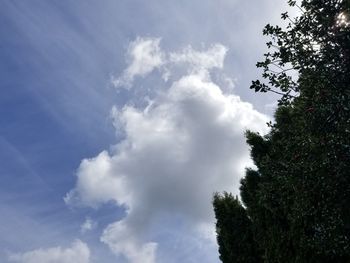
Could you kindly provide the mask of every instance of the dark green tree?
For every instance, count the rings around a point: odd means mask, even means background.
[[[216,230],[218,235],[217,239],[219,246],[220,259],[224,262],[239,263],[253,263],[258,262],[258,259],[256,251],[257,247],[254,242],[252,231],[252,224],[238,198],[226,193],[221,194],[215,194],[213,199],[214,211],[217,219]],[[235,241],[239,240],[239,242]]]
[[[259,248],[255,251],[261,251],[260,262],[350,262],[350,19],[350,1],[340,0],[303,0],[299,6],[293,1],[288,1],[290,5],[300,10],[299,18],[290,18],[288,13],[283,13],[281,18],[288,22],[285,30],[278,26],[267,25],[262,33],[272,38],[267,44],[269,51],[264,56],[264,61],[256,63],[258,67],[262,68],[264,81],[253,81],[251,88],[261,92],[273,92],[281,94],[274,124],[270,123],[271,131],[265,136],[252,132],[246,132],[247,143],[251,146],[251,155],[257,170],[248,169],[241,183],[241,196],[247,216],[251,223],[250,230],[254,238],[253,244]],[[241,239],[237,238],[231,242],[239,243]],[[239,256],[239,252],[235,251],[235,256]],[[222,233],[218,232],[218,240]]]

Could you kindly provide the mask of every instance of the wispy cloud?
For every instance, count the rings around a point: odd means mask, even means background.
[[[224,60],[226,56],[228,49],[224,46],[220,44],[216,44],[204,52],[195,50],[190,46],[186,48],[180,52],[176,52],[170,53],[169,63],[181,64],[185,63],[190,65],[190,68],[196,71],[201,70],[208,70],[214,68],[223,68]]]
[[[123,73],[121,77],[117,78],[113,78],[112,81],[115,87],[119,87],[130,88],[131,85],[134,78],[138,76],[144,76],[150,73],[155,69],[161,67],[164,63],[164,55],[159,46],[160,38],[148,38],[146,39],[142,38],[138,38],[130,44],[127,54],[130,63]]]
[[[120,77],[112,77],[112,83],[117,88],[122,87],[127,89],[131,88],[135,77],[142,77],[149,74],[156,69],[162,71],[163,77],[164,80],[168,80],[172,70],[168,68],[178,65],[184,66],[184,64],[189,71],[197,71],[197,72],[214,68],[223,68],[224,59],[228,50],[224,45],[216,44],[204,52],[195,50],[190,46],[179,52],[172,52],[168,54],[160,49],[160,38],[144,38],[138,37],[136,40],[130,43],[127,53],[127,57],[129,64]]]
[[[14,254],[9,257],[10,262],[25,263],[49,263],[53,262],[62,263],[71,263],[76,262],[83,263],[87,263],[91,262],[90,259],[90,251],[87,245],[80,240],[76,240],[76,241],[72,243],[71,247],[67,248],[55,247],[44,249],[43,248],[23,253],[24,254]]]
[[[81,224],[80,230],[82,234],[86,234],[85,233],[94,229],[97,227],[97,222],[96,222],[90,218],[88,217],[87,217],[82,225]]]

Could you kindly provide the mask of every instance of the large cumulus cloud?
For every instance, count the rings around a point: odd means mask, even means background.
[[[246,128],[265,133],[268,118],[255,110],[251,104],[243,101],[237,95],[224,93],[225,87],[221,87],[211,79],[211,71],[222,69],[227,50],[224,46],[217,44],[206,50],[197,51],[189,47],[179,52],[166,53],[160,49],[160,39],[145,39],[139,38],[129,47],[130,64],[121,77],[116,79],[118,87],[127,81],[128,89],[132,84],[133,78],[138,75],[144,77],[155,69],[174,77],[160,88],[148,99],[145,108],[127,105],[121,108],[113,107],[112,114],[114,123],[118,130],[124,134],[124,139],[115,145],[108,151],[104,151],[93,158],[83,160],[78,170],[76,186],[66,195],[65,200],[68,204],[77,204],[95,207],[110,201],[126,209],[126,217],[106,227],[101,237],[101,241],[107,244],[114,253],[122,255],[131,263],[148,262],[146,263],[163,262],[156,254],[156,250],[169,250],[169,246],[163,246],[162,242],[168,243],[167,234],[179,237],[191,235],[191,241],[184,237],[181,242],[188,242],[189,246],[196,242],[212,243],[214,229],[211,202],[213,191],[229,191],[237,193],[239,182],[245,167],[251,164],[248,149],[243,135]],[[186,68],[180,75],[175,72],[179,67]],[[181,262],[192,262],[188,257]],[[167,252],[159,251],[162,256]]]

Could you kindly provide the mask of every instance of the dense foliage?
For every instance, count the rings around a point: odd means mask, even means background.
[[[239,262],[233,259],[238,258],[251,246],[255,247],[254,252],[258,262],[350,262],[350,19],[350,1],[342,0],[304,0],[299,7],[295,1],[289,1],[290,5],[300,10],[300,17],[291,19],[286,12],[281,17],[289,23],[285,29],[278,26],[267,25],[263,32],[272,38],[267,44],[270,51],[264,54],[265,60],[256,64],[262,69],[265,82],[258,80],[253,82],[251,88],[261,92],[274,92],[282,95],[275,116],[275,123],[270,125],[272,130],[265,136],[248,131],[246,135],[247,141],[251,148],[251,155],[257,169],[248,169],[241,183],[241,197],[244,207],[236,199],[226,200],[229,196],[214,199],[214,206],[219,229],[217,230],[221,258],[224,263]],[[231,222],[225,227],[221,225],[223,216],[230,216],[235,218],[239,215],[241,221],[248,220],[244,227]],[[227,205],[232,202],[232,208],[226,208],[227,214],[216,211],[225,201]],[[227,244],[223,240],[223,229],[234,234]],[[242,242],[239,236],[252,235],[252,243]],[[235,248],[238,244],[243,244],[246,249],[226,251],[228,246]],[[228,252],[235,255],[226,256]]]
[[[225,193],[222,195],[216,194],[213,201],[215,213],[218,219],[216,225],[218,235],[218,239],[220,258],[223,262],[241,263],[245,262],[250,263],[258,262],[259,257],[257,251],[256,252],[257,247],[254,242],[252,231],[252,222],[248,219],[247,214],[237,197],[233,197],[231,194]],[[240,240],[240,242],[235,242],[236,240]],[[236,226],[238,227],[231,227]]]

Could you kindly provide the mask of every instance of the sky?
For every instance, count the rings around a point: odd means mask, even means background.
[[[74,263],[114,262],[127,263],[219,262],[215,234],[215,222],[211,201],[214,192],[228,191],[238,195],[239,181],[246,167],[252,166],[244,136],[247,128],[265,134],[268,130],[265,123],[272,119],[277,97],[270,94],[257,94],[249,89],[250,82],[260,76],[255,66],[266,50],[262,29],[266,23],[278,24],[281,12],[288,10],[285,1],[267,0],[197,0],[189,1],[151,0],[147,1],[133,0],[78,1],[74,0],[31,1],[1,0],[0,5],[0,203],[0,261],[6,263]]]

